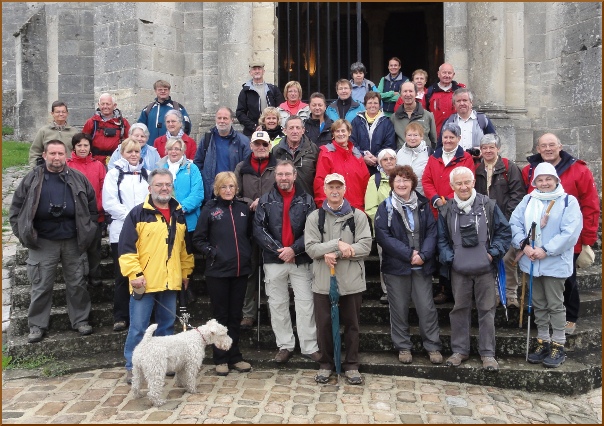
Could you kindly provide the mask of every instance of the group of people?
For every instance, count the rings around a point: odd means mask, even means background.
[[[330,308],[330,279],[334,275],[338,283],[340,323],[344,326],[345,357],[341,365],[349,384],[361,384],[359,353],[360,306],[366,286],[364,261],[375,237],[381,262],[382,302],[390,305],[392,342],[402,363],[413,362],[408,316],[411,300],[418,312],[421,338],[432,364],[443,363],[436,305],[451,301],[452,353],[445,363],[456,367],[469,358],[471,306],[475,297],[479,327],[479,352],[485,369],[496,370],[494,317],[498,301],[496,275],[500,261],[505,265],[507,306],[519,307],[517,267],[534,276],[533,301],[538,337],[530,360],[553,368],[564,362],[565,333],[573,333],[580,309],[575,266],[589,258],[599,222],[599,200],[593,177],[585,163],[563,150],[560,140],[550,132],[541,136],[524,170],[500,155],[501,142],[490,119],[472,108],[473,93],[455,80],[453,67],[445,62],[439,69],[437,82],[426,88],[428,73],[416,69],[410,82],[401,72],[401,60],[392,57],[387,74],[377,86],[366,78],[363,63],[352,64],[351,78],[336,81],[337,99],[328,106],[324,94],[312,93],[306,105],[299,82],[287,82],[283,96],[278,87],[264,82],[264,63],[250,62],[251,79],[241,88],[235,113],[224,105],[215,112],[215,125],[196,142],[188,136],[192,125],[184,107],[170,97],[170,84],[159,79],[154,86],[157,98],[143,109],[137,123],[129,125],[110,94],[101,94],[96,114],[86,122],[82,133],[67,124],[67,106],[59,101],[52,103],[53,123],[39,130],[30,150],[31,172],[23,179],[13,198],[9,216],[14,233],[29,250],[28,275],[32,285],[28,342],[41,342],[48,327],[55,270],[59,260],[63,264],[71,326],[84,336],[93,332],[88,320],[91,302],[86,286],[100,286],[99,258],[103,224],[107,224],[115,270],[114,331],[129,330],[125,346],[127,379],[131,379],[132,351],[141,339],[153,312],[159,335],[174,334],[177,292],[187,290],[194,263],[193,250],[205,255],[205,278],[215,319],[226,327],[233,342],[228,352],[214,348],[213,357],[218,375],[251,370],[238,347],[240,331],[255,326],[258,280],[263,276],[277,349],[274,361],[285,364],[293,356],[295,341],[289,309],[289,285],[293,289],[297,332],[302,354],[320,364],[315,381],[327,384],[335,366]],[[440,276],[441,291],[433,298],[432,276]],[[233,128],[235,115],[244,129],[242,134]]]

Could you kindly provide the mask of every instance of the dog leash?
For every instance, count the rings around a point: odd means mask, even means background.
[[[177,315],[164,305],[156,299],[155,300],[156,303],[163,308],[168,312],[175,318],[179,320],[183,327],[183,331],[187,331],[187,328],[192,329],[194,328],[188,322],[190,315],[189,313],[185,313],[180,316]]]

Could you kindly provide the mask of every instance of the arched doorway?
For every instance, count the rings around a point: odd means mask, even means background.
[[[335,82],[340,78],[350,78],[349,68],[351,63],[359,60],[359,43],[360,47],[360,59],[367,67],[367,77],[378,84],[381,77],[387,73],[387,62],[390,57],[397,56],[403,61],[402,72],[409,77],[415,69],[422,68],[430,74],[429,81],[434,81],[439,64],[444,61],[443,14],[443,3],[302,3],[279,3],[277,7],[278,27],[278,84],[282,88],[288,80],[298,80],[302,86],[305,99],[314,91],[320,91],[331,99],[335,98]],[[361,20],[357,19],[358,5],[361,11]]]

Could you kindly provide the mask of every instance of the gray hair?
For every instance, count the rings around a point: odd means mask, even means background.
[[[105,92],[100,94],[98,102],[100,103],[102,98],[105,97],[109,96],[110,97],[113,104],[116,104],[116,100],[115,100],[114,96],[107,92]]]
[[[172,137],[168,139],[166,143],[165,148],[166,154],[169,149],[171,149],[176,143],[180,143],[181,148],[181,152],[183,150],[184,146],[185,145],[183,140],[179,138],[176,138]]]
[[[131,125],[129,132],[129,136],[132,136],[134,130],[138,129],[142,130],[147,137],[148,139],[150,135],[150,133],[146,125],[142,123],[135,123]]]
[[[470,169],[464,166],[460,166],[462,167],[457,167],[452,170],[450,174],[450,184],[453,184],[454,178],[456,176],[464,174],[470,174],[474,181],[474,172]]]
[[[151,184],[155,176],[160,175],[166,175],[170,177],[170,181],[173,182],[173,176],[169,169],[165,168],[156,168],[149,173],[148,178],[148,183]]]
[[[473,95],[469,88],[459,88],[453,93],[452,100],[452,101],[454,105],[456,96],[466,93],[467,93],[470,101],[471,102],[473,103]]]
[[[406,80],[408,81],[403,82],[400,87],[399,92],[402,93],[402,89],[404,84],[408,83],[413,85],[416,96],[418,92],[418,89],[417,84],[410,80]]]
[[[452,122],[448,122],[443,125],[443,126],[441,130],[441,135],[443,135],[445,131],[449,131],[454,134],[457,138],[461,137],[461,128],[456,124]]]
[[[230,108],[227,106],[220,106],[216,111],[216,113],[221,110],[227,110],[229,112],[231,120],[232,119],[236,118],[235,117],[234,113],[231,108]]]
[[[173,109],[172,109],[167,112],[166,112],[164,116],[164,121],[166,116],[171,115],[175,116],[182,125],[183,120],[183,116],[181,112],[177,110]]]
[[[499,149],[501,146],[501,141],[498,135],[490,133],[483,135],[483,136],[480,141],[480,146],[487,144],[495,144],[495,146]]]
[[[360,72],[364,72],[362,73],[366,74],[366,68],[362,62],[355,62],[350,66],[351,73]]]
[[[286,119],[284,128],[287,129],[289,122],[293,120],[300,120],[302,125],[304,125],[304,121],[300,116],[296,115],[291,115]]]

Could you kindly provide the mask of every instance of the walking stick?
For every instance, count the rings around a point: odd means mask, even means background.
[[[520,305],[519,320],[519,328],[522,328],[522,324],[524,307],[525,296],[526,284],[526,273],[522,272],[522,276],[521,295]]]
[[[531,261],[530,271],[529,278],[529,294],[527,314],[527,328],[526,351],[526,361],[528,361],[530,330],[531,313],[532,305],[532,293],[533,277],[534,261]],[[531,246],[534,250],[535,242],[535,232],[536,224],[534,221],[531,226]]]
[[[258,283],[257,306],[257,340],[258,346],[260,343],[260,315],[261,317],[260,308],[261,283],[262,279],[262,257],[261,252],[259,249],[258,270]]]

